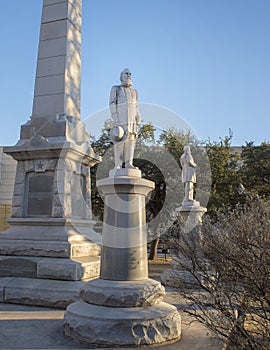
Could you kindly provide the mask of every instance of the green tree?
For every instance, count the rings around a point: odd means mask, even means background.
[[[200,202],[202,206],[207,206],[211,188],[211,170],[205,145],[201,141],[197,140],[195,136],[189,131],[185,132],[174,128],[169,128],[171,129],[165,130],[161,133],[159,138],[158,143],[168,151],[174,157],[178,164],[181,170],[180,158],[183,153],[183,149],[185,145],[190,145],[192,154],[197,165],[196,171],[197,175],[197,183],[195,186],[195,198]],[[181,197],[179,197],[179,205],[180,205],[184,195],[184,186],[181,182],[181,179],[178,179],[180,187],[182,187],[181,192]]]
[[[170,217],[175,208],[177,200],[179,206],[183,196],[183,188],[180,177],[179,159],[183,150],[183,146],[191,140],[190,132],[187,135],[174,129],[164,131],[159,135],[159,139],[156,141],[156,131],[151,122],[140,126],[138,135],[136,151],[134,161],[134,165],[141,169],[143,177],[155,182],[155,188],[151,193],[146,208],[146,216],[148,222],[152,222],[156,218],[155,222],[150,227],[152,238],[150,259],[155,259],[160,235],[166,228],[166,223],[170,221]],[[108,123],[107,122],[99,138],[92,141],[92,146],[95,152],[102,156],[106,157],[105,163],[108,164],[108,158],[112,169],[113,163],[112,144],[110,140]],[[92,168],[92,210],[96,218],[102,221],[103,213],[103,202],[96,187],[96,180],[98,167],[102,168],[102,164]],[[174,198],[171,202],[171,207],[167,200],[167,209],[162,211],[165,199],[168,198]],[[175,170],[178,170],[178,177],[175,177]],[[172,155],[171,160],[168,156],[168,152]],[[104,170],[104,177],[108,176]],[[172,161],[173,158],[177,161]],[[161,164],[162,170],[159,167]]]
[[[184,146],[188,144],[191,145],[196,145],[196,140],[190,131],[184,132],[180,130],[178,130],[174,128],[170,128],[167,130],[163,130],[159,137],[158,142],[161,145],[168,151],[170,152],[180,166],[180,156],[182,155]]]
[[[148,206],[148,212],[152,219],[158,215],[159,215],[159,219],[155,221],[152,227],[152,238],[148,260],[154,260],[157,256],[157,249],[162,235],[167,231],[168,227],[172,224],[174,219],[172,215],[176,207],[176,204],[180,205],[182,199],[184,194],[183,187],[180,176],[176,176],[176,174],[180,175],[180,157],[183,152],[184,145],[189,144],[194,140],[190,132],[185,133],[174,128],[167,129],[169,130],[164,130],[160,133],[157,141],[155,141],[157,146],[152,149],[153,157],[156,161],[158,157],[162,158],[161,163],[163,163],[164,175],[158,168],[154,171],[150,171],[151,175],[146,173],[146,178],[152,179],[155,183],[155,189],[152,193],[151,199]],[[170,199],[170,203],[166,205],[166,209],[162,211],[162,209],[166,196]],[[173,161],[169,158],[168,153],[172,156]],[[162,243],[166,246],[166,241]]]
[[[211,193],[207,208],[209,214],[213,216],[218,211],[226,211],[235,208],[242,200],[241,195],[237,192],[242,179],[239,171],[240,165],[240,157],[237,153],[233,153],[231,145],[232,136],[231,132],[229,135],[217,142],[212,142],[208,141],[206,148],[211,170],[211,182],[212,180]]]
[[[241,157],[242,165],[240,170],[242,178],[243,184],[247,191],[254,193],[256,193],[261,196],[265,196],[270,199],[270,143],[263,142],[260,146],[255,146],[252,141],[243,146],[242,151]]]
[[[96,186],[97,176],[97,168],[101,169],[101,173],[100,176],[104,177],[108,176],[108,169],[112,169],[114,165],[113,154],[113,145],[110,139],[110,120],[107,120],[101,133],[97,139],[93,138],[91,145],[93,149],[98,155],[106,157],[106,167],[103,168],[98,164],[91,168],[92,183],[91,181],[92,189],[92,209],[94,216],[102,222],[104,205],[101,197]],[[155,189],[147,206],[147,216],[148,220],[157,215],[159,209],[163,202],[162,198],[164,195],[160,192],[164,185],[164,179],[162,178],[162,174],[158,169],[151,161],[144,159],[142,150],[140,156],[134,159],[134,165],[140,168],[144,177],[155,182]],[[142,146],[146,145],[148,147],[155,144],[155,129],[151,123],[150,123],[140,125],[137,142],[137,149],[143,148]]]

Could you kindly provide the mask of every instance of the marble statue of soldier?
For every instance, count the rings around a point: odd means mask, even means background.
[[[112,141],[114,144],[115,168],[118,169],[122,168],[122,164],[124,164],[125,168],[135,168],[133,165],[133,160],[136,141],[138,131],[138,127],[141,122],[140,114],[138,108],[138,94],[136,90],[132,88],[131,72],[127,69],[125,69],[121,72],[120,77],[121,85],[113,86],[110,93],[110,99],[109,103],[112,120],[112,127],[110,133]]]
[[[180,162],[182,167],[182,183],[184,183],[185,187],[185,196],[183,202],[183,203],[194,202],[194,185],[196,182],[196,168],[197,166],[191,154],[191,152],[190,148],[187,144],[185,147],[184,145],[184,152],[181,156],[180,158]]]

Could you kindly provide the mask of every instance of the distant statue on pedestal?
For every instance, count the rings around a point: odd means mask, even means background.
[[[184,183],[185,189],[185,194],[184,199],[182,204],[185,205],[191,205],[195,204],[196,206],[197,202],[194,199],[194,185],[196,182],[196,168],[197,166],[191,154],[191,152],[190,148],[188,145],[184,146],[184,152],[181,156],[180,158],[180,162],[182,167],[182,183]]]
[[[112,87],[110,94],[110,102],[109,102],[112,121],[112,127],[110,133],[112,142],[114,143],[115,166],[116,170],[122,168],[123,162],[125,168],[137,169],[133,165],[133,159],[138,131],[138,127],[141,122],[141,117],[138,108],[138,94],[136,90],[132,88],[131,72],[127,69],[125,69],[121,72],[120,77],[121,85]]]

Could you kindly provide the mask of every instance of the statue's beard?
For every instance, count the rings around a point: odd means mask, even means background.
[[[128,80],[122,81],[122,85],[126,87],[128,87],[132,86],[132,80],[130,79],[126,79]]]

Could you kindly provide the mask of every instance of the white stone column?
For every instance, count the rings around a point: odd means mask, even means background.
[[[97,183],[98,188],[105,195],[103,229],[102,240],[101,278],[108,280],[142,280],[148,278],[147,243],[147,235],[145,213],[145,197],[153,188],[153,182],[144,179],[120,176],[99,180]]]

